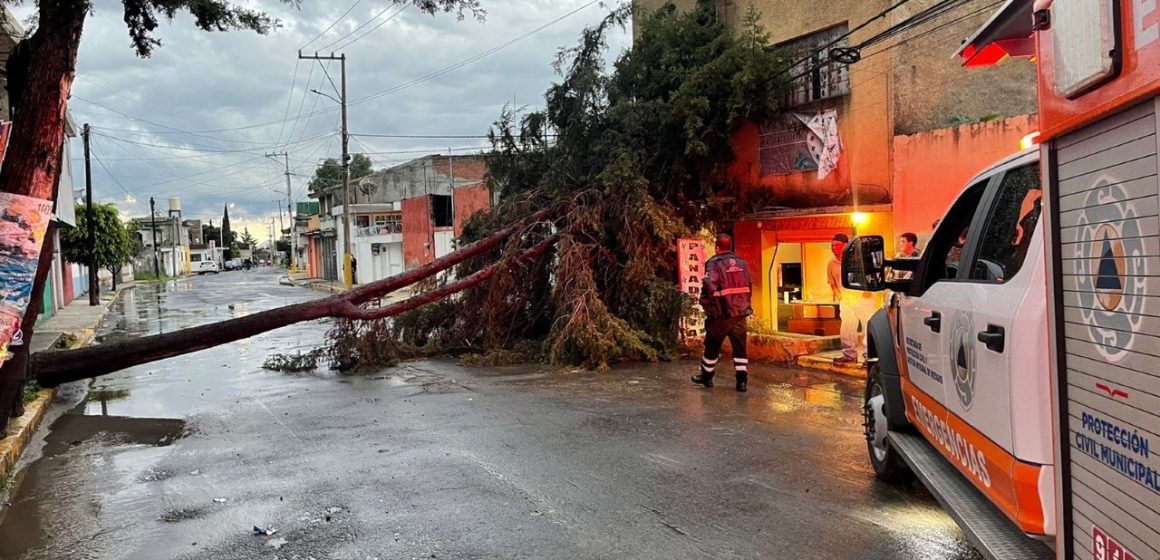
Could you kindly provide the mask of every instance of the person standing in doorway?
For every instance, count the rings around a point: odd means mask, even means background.
[[[897,251],[894,258],[917,258],[921,255],[917,247],[918,238],[916,234],[911,232],[906,232],[899,236],[897,244]],[[892,278],[895,280],[908,280],[912,278],[912,271],[892,271]]]
[[[833,236],[831,244],[832,252],[835,258],[828,263],[828,281],[833,294],[834,301],[838,302],[841,319],[840,333],[843,355],[833,360],[836,365],[852,365],[858,363],[860,355],[865,353],[862,341],[858,334],[859,323],[864,331],[868,330],[868,321],[876,310],[875,302],[871,293],[847,289],[843,288],[841,278],[841,263],[842,255],[850,240],[846,234],[838,233]]]
[[[714,386],[712,382],[725,338],[730,341],[736,378],[736,391],[747,392],[747,317],[752,315],[751,298],[752,283],[749,268],[746,262],[733,253],[733,238],[727,234],[719,234],[716,239],[716,254],[706,262],[700,299],[700,303],[706,313],[705,330],[705,348],[699,374],[692,377],[692,382],[708,388]]]

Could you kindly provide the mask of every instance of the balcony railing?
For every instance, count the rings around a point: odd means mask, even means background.
[[[383,224],[356,228],[355,237],[378,236],[396,234],[402,234],[402,224],[398,222]]]

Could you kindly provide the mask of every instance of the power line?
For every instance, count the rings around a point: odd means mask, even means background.
[[[490,139],[489,135],[418,135],[396,134],[358,134],[352,133],[351,136],[355,136],[371,138],[385,138],[408,139]],[[556,134],[546,134],[546,136],[556,136]],[[520,137],[523,135],[514,135]]]
[[[417,85],[448,73],[493,54],[546,29],[602,1],[603,0],[593,0],[549,22],[478,54],[426,75],[398,85],[383,91],[352,101],[351,105],[361,103],[382,97]],[[905,2],[910,0],[901,0]]]
[[[320,59],[316,59],[319,65],[323,71],[326,78],[328,80],[336,94],[340,96],[342,95],[337,85],[335,84],[326,67]]]
[[[325,29],[313,38],[302,45],[299,50],[304,49],[309,45],[327,33],[346,17],[355,8],[363,1],[361,0],[356,0],[349,8]]]
[[[131,197],[133,196],[116,177],[109,169],[101,159],[97,153],[92,152],[93,157],[113,182],[124,192]]]
[[[258,148],[242,149],[216,150],[193,146],[178,146],[152,143],[130,140],[107,134],[94,131],[94,135],[96,135],[116,141],[135,145],[167,149],[219,154],[240,153],[262,155],[255,151]],[[270,146],[268,145],[265,149],[273,149],[306,142],[333,134],[333,132],[327,132],[305,139],[299,139],[298,141]]]
[[[836,45],[877,20],[885,17],[907,3],[911,0],[899,0],[898,2],[888,7],[882,11],[824,45],[810,52],[803,58],[792,63],[785,69],[778,72],[766,79],[765,84],[791,71],[801,64],[810,62],[816,56],[824,52],[829,56],[828,49]],[[791,81],[798,79],[803,76],[808,75],[808,71],[806,74],[795,76]]]
[[[280,142],[282,138],[288,118],[290,107],[291,106],[297,81],[297,75],[301,60],[295,59],[294,69],[292,73],[292,77],[290,89],[284,111],[282,126],[279,130],[276,141]],[[309,81],[309,76],[307,79],[307,86]]]
[[[78,100],[104,109],[129,120],[141,122],[166,129],[170,129],[167,131],[149,131],[156,133],[165,133],[169,134],[178,133],[208,139],[236,143],[253,143],[249,141],[237,140],[233,140],[225,138],[218,138],[207,136],[201,133],[193,132],[133,116],[98,102],[93,101],[73,93],[72,97]],[[128,129],[119,129],[122,130],[130,130]]]
[[[336,40],[318,50],[325,51],[357,32],[376,20],[395,5],[390,4],[362,25]],[[342,45],[336,50],[342,50],[372,33],[383,25],[401,14],[408,7],[404,4],[398,11],[365,33]]]

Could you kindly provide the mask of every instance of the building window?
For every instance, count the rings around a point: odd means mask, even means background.
[[[791,70],[789,75],[794,79],[789,91],[783,99],[783,104],[788,107],[798,106],[821,100],[847,95],[850,91],[849,65],[831,61],[829,54],[830,49],[849,47],[849,38],[837,39],[848,33],[848,24],[842,24],[780,45],[789,51],[792,60],[799,61]]]
[[[360,227],[361,228],[370,226],[370,216],[364,215],[356,215],[355,218],[356,227]]]
[[[433,223],[434,227],[451,227],[453,224],[452,209],[452,198],[448,195],[429,195],[431,200]]]

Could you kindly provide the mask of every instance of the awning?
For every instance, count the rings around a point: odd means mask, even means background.
[[[966,67],[995,65],[1008,57],[1030,57],[1035,55],[1035,44],[1033,36],[1033,14],[1037,4],[1044,4],[1043,0],[1008,0],[955,54]]]

